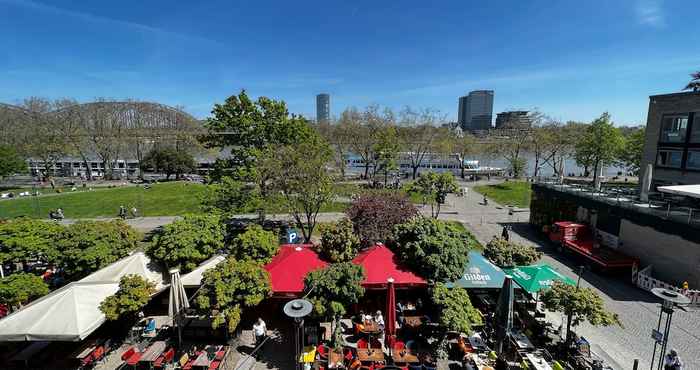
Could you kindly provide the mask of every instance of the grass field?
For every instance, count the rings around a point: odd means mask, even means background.
[[[519,181],[510,181],[499,184],[476,186],[474,190],[503,205],[510,205],[524,208],[530,206],[531,192],[530,183]]]

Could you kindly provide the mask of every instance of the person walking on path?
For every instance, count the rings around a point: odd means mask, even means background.
[[[253,330],[255,338],[255,347],[258,348],[264,341],[266,337],[267,331],[266,325],[262,318],[258,318],[256,322],[253,326]]]
[[[508,226],[504,226],[502,230],[502,232],[501,236],[504,240],[509,241],[509,235]]]
[[[665,356],[664,365],[664,370],[682,370],[683,366],[682,362],[675,349],[673,349]]]

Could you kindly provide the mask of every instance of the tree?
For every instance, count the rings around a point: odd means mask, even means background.
[[[468,254],[472,237],[465,232],[459,230],[454,226],[437,219],[421,217],[416,217],[405,223],[398,225],[394,228],[393,236],[389,243],[403,262],[426,279],[437,282],[444,282],[457,280],[461,276],[468,261]]]
[[[54,174],[56,162],[62,157],[68,154],[67,138],[62,134],[61,125],[61,121],[53,119],[54,117],[48,114],[56,107],[54,102],[44,99],[34,97],[24,100],[23,107],[28,112],[24,117],[24,124],[22,146],[24,153],[27,157],[42,161],[43,167],[40,174],[44,178]]]
[[[584,321],[588,321],[591,325],[598,326],[622,325],[617,314],[610,312],[605,309],[603,300],[595,291],[590,288],[582,288],[578,287],[574,289],[568,285],[556,280],[552,285],[550,289],[546,290],[540,295],[540,299],[546,309],[552,311],[560,312],[566,314],[569,318],[567,325],[566,337],[568,342],[570,336],[569,333],[571,325],[576,326]]]
[[[17,173],[24,173],[27,169],[27,165],[23,158],[11,147],[3,145],[0,145],[0,179],[10,176]]]
[[[385,242],[390,236],[395,225],[402,224],[418,214],[418,210],[405,195],[397,192],[374,192],[359,195],[345,212],[347,216],[352,223],[355,232],[364,245],[369,245],[379,242]]]
[[[322,122],[318,124],[317,129],[319,133],[334,149],[334,158],[336,166],[340,172],[341,178],[345,178],[348,158],[351,151],[349,143],[353,134],[352,129],[351,117],[347,115],[348,110],[346,110],[338,121],[334,123],[326,122]]]
[[[544,163],[551,168],[555,176],[565,176],[565,161],[573,156],[575,149],[575,145],[578,139],[582,134],[587,124],[570,121],[562,125],[555,121],[544,127],[546,135],[544,149]]]
[[[118,220],[109,222],[81,221],[64,228],[58,235],[56,239],[56,245],[60,254],[58,258],[60,266],[68,277],[76,279],[85,276],[106,266],[126,256],[137,247],[140,237],[132,227],[122,221]]]
[[[641,165],[643,152],[645,142],[645,127],[643,127],[638,127],[624,137],[624,143],[618,155],[618,161],[620,165],[626,167],[629,172],[638,177]]]
[[[346,218],[330,225],[325,225],[321,226],[321,243],[318,248],[321,256],[332,262],[346,262],[350,261],[357,255],[360,245],[360,241],[354,232],[352,222]]]
[[[384,186],[386,187],[389,174],[400,169],[398,164],[400,145],[398,135],[396,128],[392,126],[386,126],[378,132],[378,140],[375,146],[374,151],[376,156],[375,160],[376,166],[374,173],[383,173],[384,181]]]
[[[179,179],[183,174],[193,172],[196,168],[196,163],[192,155],[184,151],[179,151],[172,148],[153,148],[143,159],[141,163],[142,168],[150,168],[157,172],[161,172],[166,174],[166,179],[168,179],[174,174]]]
[[[409,161],[412,171],[412,179],[416,179],[418,171],[426,156],[435,151],[435,146],[439,133],[438,126],[444,121],[444,117],[437,111],[432,109],[425,109],[417,111],[407,106],[400,114],[400,124],[399,131],[401,142],[401,146]]]
[[[577,163],[581,163],[585,159],[591,162],[594,170],[593,175],[595,184],[601,168],[613,164],[624,143],[620,131],[612,124],[609,113],[604,113],[587,127],[586,131],[576,146],[576,155]]]
[[[277,159],[277,173],[274,177],[273,187],[283,194],[285,204],[303,235],[306,243],[310,242],[313,231],[316,226],[317,216],[322,207],[333,199],[333,179],[327,167],[332,155],[331,148],[317,136],[306,141],[280,148],[275,154]]]
[[[212,327],[216,329],[225,324],[229,333],[233,333],[238,325],[243,309],[256,306],[271,293],[271,286],[269,274],[261,265],[252,261],[238,261],[230,257],[215,267],[204,272],[201,289],[195,300],[199,310],[213,318]]]
[[[691,91],[696,92],[700,91],[700,71],[695,72],[690,74],[691,78],[691,80],[686,86],[683,90],[693,90]]]
[[[240,261],[249,260],[261,263],[269,263],[279,250],[279,245],[277,236],[273,232],[265,230],[260,225],[252,224],[247,227],[245,231],[237,236],[233,241],[231,248],[231,256]]]
[[[357,303],[364,295],[365,290],[361,284],[365,277],[364,269],[359,265],[354,264],[350,262],[341,262],[328,265],[327,267],[309,272],[304,280],[305,288],[304,288],[308,298],[312,303],[314,308],[314,314],[318,317],[327,320],[332,320],[336,329],[338,326],[338,320],[347,313],[347,307]],[[331,332],[336,332],[333,328]]]
[[[243,89],[238,95],[229,96],[223,104],[215,104],[210,118],[203,124],[209,133],[202,139],[207,147],[229,148],[231,152],[229,158],[217,160],[215,177],[228,175],[241,180],[250,180],[250,169],[254,167],[260,150],[269,146],[273,147],[284,146],[303,141],[316,134],[303,117],[289,113],[285,102],[275,100],[265,97],[260,97],[253,102]]]
[[[439,173],[429,172],[421,175],[418,180],[415,181],[409,185],[409,192],[416,193],[422,195],[425,200],[431,204],[431,214],[433,218],[438,218],[441,209],[441,205],[445,203],[447,194],[457,192],[459,188],[452,173],[448,172]]]
[[[170,268],[180,268],[183,273],[190,271],[195,268],[202,262],[211,257],[218,251],[224,248],[224,227],[219,217],[215,215],[185,215],[182,219],[166,225],[156,231],[147,253],[158,261]]]
[[[486,246],[484,250],[483,255],[493,263],[500,267],[508,267],[530,265],[541,259],[542,254],[533,247],[521,244],[510,242],[502,238],[494,237]]]
[[[431,298],[439,313],[439,320],[440,324],[450,331],[454,331],[467,334],[471,334],[473,325],[478,325],[483,324],[481,314],[472,306],[467,290],[459,287],[448,288],[442,283],[437,283],[431,289]]]
[[[0,279],[0,303],[6,304],[9,307],[20,307],[32,300],[45,295],[49,293],[48,285],[44,282],[42,278],[30,273],[19,272],[10,275],[4,278]]]
[[[508,162],[513,177],[517,178],[523,175],[526,169],[527,161],[522,156],[529,148],[531,141],[531,129],[519,126],[517,122],[506,122],[503,127],[502,134],[503,136],[499,142],[493,146],[493,149]]]
[[[256,208],[261,202],[259,192],[252,186],[243,182],[235,180],[229,176],[223,176],[218,183],[208,184],[200,200],[202,210],[206,213],[215,213],[225,218],[238,213],[244,213]]]
[[[0,263],[19,263],[24,264],[31,262],[39,261],[50,264],[55,263],[59,256],[59,251],[56,246],[57,236],[63,232],[64,227],[55,223],[23,218],[0,222]]]
[[[151,297],[155,292],[155,284],[137,274],[127,274],[120,279],[119,288],[115,294],[107,297],[100,303],[99,307],[100,311],[104,313],[107,320],[113,321],[121,318],[134,319],[136,315],[149,301]]]
[[[341,124],[346,125],[346,129],[349,134],[348,138],[350,151],[360,157],[364,167],[364,173],[363,177],[369,181],[374,173],[369,170],[376,168],[376,162],[377,156],[375,150],[377,146],[380,130],[395,121],[393,112],[388,108],[381,111],[379,106],[375,105],[367,106],[362,113],[355,108],[346,109],[341,116]]]
[[[481,150],[483,150],[484,144],[478,142],[474,136],[467,133],[464,133],[459,129],[444,136],[442,140],[436,145],[439,147],[439,151],[449,156],[453,157],[457,160],[460,170],[460,177],[465,180],[465,171],[467,168],[468,161]]]

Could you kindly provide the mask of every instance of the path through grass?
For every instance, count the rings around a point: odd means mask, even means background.
[[[526,208],[530,206],[531,192],[530,183],[522,181],[508,181],[500,184],[475,186],[474,190],[484,195],[500,204],[508,206],[510,205],[522,208]]]

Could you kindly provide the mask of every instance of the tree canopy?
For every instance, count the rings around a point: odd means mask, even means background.
[[[609,113],[604,113],[587,127],[583,135],[576,145],[575,159],[580,166],[589,166],[593,167],[594,183],[598,173],[602,167],[612,165],[615,161],[624,144],[624,140],[618,128],[615,127],[611,121]]]
[[[233,258],[228,258],[215,267],[204,272],[201,289],[195,300],[200,311],[205,314],[209,315],[213,318],[212,326],[215,330],[222,325],[226,325],[228,332],[233,333],[238,325],[242,312],[246,308],[255,306],[271,294],[271,286],[269,274],[261,265],[252,261],[238,261]]]
[[[363,295],[365,291],[361,284],[365,277],[364,269],[359,265],[354,264],[349,261],[331,264],[324,268],[309,272],[305,279],[305,291],[308,295],[309,300],[313,303],[315,315],[327,319],[335,319],[344,315],[347,311],[347,307],[358,302]]]
[[[439,313],[439,321],[447,330],[470,334],[472,330],[472,325],[478,325],[482,324],[482,318],[480,314],[472,305],[468,294],[465,289],[458,287],[448,288],[442,283],[437,283],[431,289],[431,298]]]
[[[377,242],[385,242],[390,236],[395,225],[405,222],[418,214],[418,210],[410,201],[405,194],[391,191],[375,192],[361,194],[355,199],[345,213],[352,223],[355,231],[364,245],[370,245]]]
[[[346,218],[329,225],[321,225],[321,242],[318,248],[320,255],[324,258],[332,262],[346,262],[350,261],[357,255],[360,245],[359,238],[355,235],[352,222]]]
[[[137,247],[139,236],[135,230],[121,220],[107,222],[81,221],[64,228],[56,238],[57,249],[61,252],[58,258],[66,276],[73,278],[80,278],[122,258]]]
[[[231,256],[239,261],[246,260],[250,260],[262,263],[268,263],[276,255],[279,250],[279,244],[278,239],[275,233],[270,231],[264,230],[263,227],[257,224],[252,224],[248,226],[244,232],[236,236],[232,243],[231,250]]]
[[[700,71],[697,71],[690,74],[691,79],[684,89],[685,90],[691,90],[694,92],[700,91]]]
[[[461,276],[468,261],[468,253],[471,247],[470,243],[472,239],[466,232],[459,230],[454,226],[437,219],[422,217],[416,217],[407,222],[399,225],[394,228],[393,236],[389,243],[404,263],[426,279],[437,282],[447,282],[456,280]]]
[[[64,227],[55,223],[24,218],[19,218],[0,223],[0,263],[23,263],[35,261],[41,261],[47,263],[56,263],[59,253],[56,247],[56,237],[63,231]]]
[[[11,307],[21,306],[36,298],[40,297],[49,293],[48,285],[44,282],[42,278],[33,274],[20,272],[11,274],[0,280],[0,302]]]
[[[415,181],[409,185],[409,192],[420,194],[426,202],[430,203],[431,207],[431,213],[434,219],[439,216],[441,205],[445,203],[447,194],[457,192],[459,188],[451,172],[443,172],[441,173],[429,172],[423,174]]]
[[[245,213],[252,209],[254,209],[261,203],[260,194],[254,186],[245,183],[234,179],[228,176],[224,176],[216,183],[208,184],[205,191],[200,199],[202,210],[207,213],[215,213],[225,217],[240,213]]]
[[[0,145],[0,179],[12,175],[16,173],[22,173],[26,172],[27,168],[27,164],[21,156],[12,147],[5,145]]]
[[[499,237],[495,237],[485,246],[483,255],[493,263],[500,267],[508,267],[530,265],[538,261],[542,257],[542,252],[537,251],[534,247],[529,246],[508,241]]]
[[[176,175],[177,179],[183,174],[190,173],[196,170],[197,165],[193,156],[187,152],[182,150],[177,150],[174,148],[164,147],[166,148],[155,148],[145,155],[141,162],[141,168],[149,168],[157,172],[166,173],[166,179],[169,179],[171,175]]]
[[[219,217],[215,215],[186,215],[182,219],[166,225],[156,232],[147,253],[170,268],[179,267],[183,273],[193,269],[205,260],[213,256],[215,252],[224,248],[224,227]]]
[[[131,318],[149,302],[151,295],[155,293],[155,284],[136,274],[129,274],[124,276],[120,279],[118,291],[113,295],[107,297],[104,301],[100,303],[99,309],[103,312],[108,320],[115,320],[126,317]]]
[[[645,141],[645,126],[635,128],[624,136],[623,144],[618,156],[618,160],[619,164],[625,167],[631,173],[638,176],[642,162],[642,158]]]

